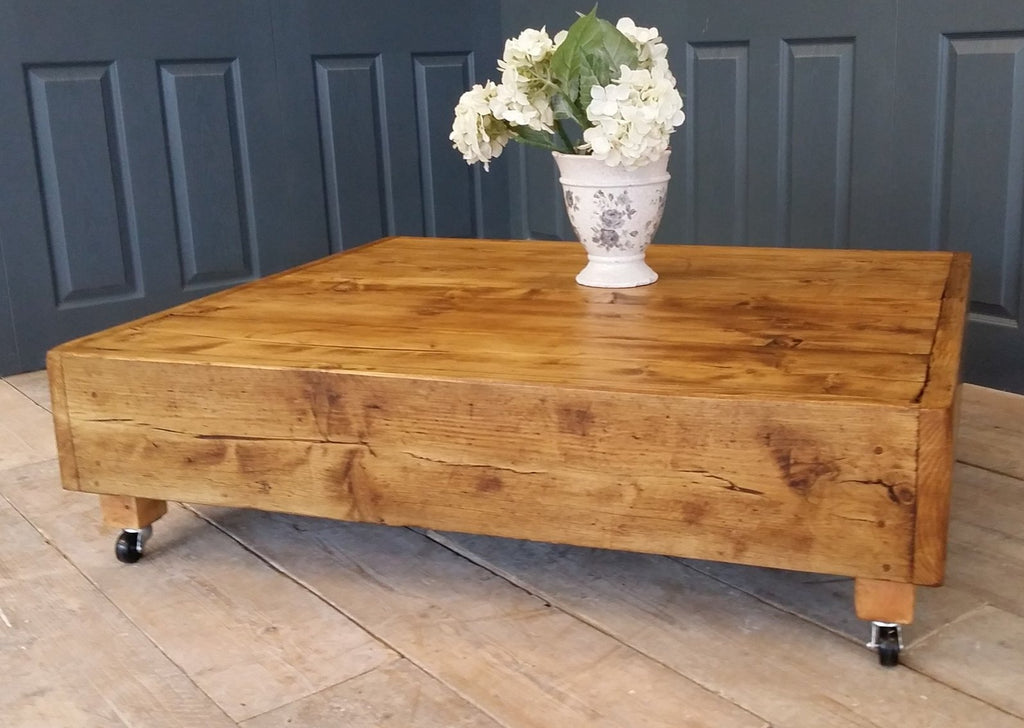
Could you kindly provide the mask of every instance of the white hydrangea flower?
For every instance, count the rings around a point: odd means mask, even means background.
[[[518,137],[516,129],[525,132],[522,141],[546,145],[545,138],[525,133],[526,128],[551,136],[549,147],[564,148],[573,144],[556,118],[552,105],[555,99],[568,93],[551,76],[551,60],[556,50],[567,39],[568,31],[561,31],[551,38],[543,27],[539,30],[528,28],[518,36],[507,40],[498,66],[502,76],[500,84],[476,85],[462,96],[456,108],[450,139],[468,163],[482,162],[488,170],[488,162],[500,155],[509,141]],[[591,90],[592,99],[587,108],[583,144],[575,147],[575,152],[592,154],[610,165],[637,167],[654,160],[667,150],[669,137],[675,127],[683,123],[682,102],[667,60],[667,48],[656,28],[639,28],[631,18],[621,18],[616,27],[636,48],[638,61],[634,70],[624,65],[618,69],[619,77],[607,86],[594,86]],[[577,48],[577,54],[588,52]]]
[[[635,22],[629,17],[623,17],[617,22],[616,28],[632,42],[637,49],[639,65],[640,68],[654,71],[671,78],[674,85],[675,80],[669,69],[667,61],[668,46],[662,42],[662,38],[656,27],[648,28],[636,26]]]
[[[500,88],[489,80],[485,85],[476,84],[468,91],[463,93],[455,109],[455,116],[451,133],[449,138],[468,164],[482,162],[485,170],[489,170],[489,162],[499,156],[513,135],[507,124],[494,116],[491,111],[491,102],[498,96]]]
[[[617,21],[616,28],[628,38],[635,43],[640,44],[645,44],[651,42],[658,42],[662,40],[658,32],[657,28],[647,28],[636,26],[635,21],[628,17],[623,17]]]
[[[529,68],[549,58],[554,49],[554,43],[546,32],[546,27],[539,30],[527,28],[516,38],[508,39],[505,44],[503,56],[498,64],[500,69],[511,68]]]
[[[494,117],[514,126],[526,126],[538,131],[551,132],[554,119],[546,83],[547,69],[556,45],[543,28],[539,30],[527,28],[518,37],[506,40],[503,57],[497,62],[502,74],[502,82],[497,88],[497,95],[490,101],[491,112]]]
[[[682,99],[675,87],[674,77],[646,69],[632,69],[621,65],[619,79],[606,86],[593,86],[591,90],[592,99],[586,110],[588,120],[594,125],[584,131],[584,140],[592,155],[610,166],[638,167],[656,160],[667,150],[670,136],[674,129],[683,123]]]
[[[557,44],[547,35],[545,27],[539,30],[527,28],[517,37],[506,41],[503,58],[497,63],[503,79],[497,97],[491,104],[492,114],[514,126],[526,126],[538,131],[553,133],[554,115],[550,105],[550,90],[548,84],[548,67]],[[559,33],[559,41],[564,38],[564,33]]]
[[[497,86],[497,93],[489,102],[491,114],[496,118],[504,121],[513,126],[526,126],[538,131],[553,132],[554,116],[548,95],[535,89],[532,85],[520,76],[514,68],[507,68],[503,73],[502,83]]]

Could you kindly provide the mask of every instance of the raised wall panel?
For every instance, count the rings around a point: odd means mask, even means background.
[[[479,164],[470,168],[453,149],[449,138],[455,106],[460,96],[468,87],[472,76],[471,57],[463,52],[437,55],[418,54],[413,57],[416,98],[418,145],[423,196],[424,228],[427,235],[447,237],[475,237],[482,231],[482,207]]]
[[[1024,203],[1024,33],[953,36],[943,38],[939,89],[940,159],[932,209],[934,214],[932,247],[972,252],[972,310],[1020,326],[1022,306],[1022,207]]]
[[[782,49],[780,91],[782,95],[780,110],[783,116],[780,167],[783,193],[780,197],[780,220],[783,226],[783,238],[792,246],[845,248],[849,244],[853,90],[854,42],[848,39],[785,40]]]
[[[159,74],[183,280],[185,287],[223,283],[251,277],[253,273],[253,218],[252,181],[249,169],[238,60],[195,60],[159,63]]]
[[[747,237],[747,170],[749,51],[747,44],[725,43],[721,44],[696,44],[688,47],[686,110],[689,118],[682,130],[690,163],[686,170],[686,187],[690,220],[689,239],[701,243],[744,243]]]
[[[390,154],[380,56],[324,57],[314,59],[317,110],[319,122],[321,159],[324,172],[324,185],[331,249],[338,251],[394,233],[394,218],[391,203],[393,196],[388,171]]]
[[[46,223],[46,232],[58,308],[135,295],[137,286],[137,242],[133,238],[125,197],[130,194],[129,177],[121,145],[120,96],[116,80],[116,66],[111,63],[30,66],[26,68],[32,127]]]

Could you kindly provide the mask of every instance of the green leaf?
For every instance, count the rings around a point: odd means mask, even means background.
[[[585,53],[580,65],[580,78],[578,100],[578,106],[585,111],[591,100],[591,89],[596,85],[604,86],[611,82],[610,73],[602,67],[602,60],[589,53]],[[616,78],[618,75],[618,69],[616,69]]]
[[[517,140],[528,145],[538,147],[549,150],[560,150],[560,148],[554,144],[552,136],[544,132],[539,131],[526,126],[512,126],[511,130],[516,134]]]
[[[618,77],[622,64],[634,69],[638,61],[636,49],[630,40],[608,22],[596,17],[596,6],[589,14],[583,15],[570,27],[564,40],[552,57],[550,69],[552,78],[570,104],[585,110],[590,100],[590,90],[593,85],[606,85]]]
[[[582,109],[578,108],[569,102],[564,95],[559,94],[551,98],[553,112],[556,119],[571,119],[582,127],[590,126],[586,118],[585,107]]]
[[[591,29],[596,21],[596,6],[588,15],[582,16],[570,27],[565,38],[552,56],[550,69],[552,77],[568,96],[572,97],[574,91],[578,93],[578,71],[581,53],[581,44],[586,36],[591,34]],[[576,82],[576,89],[572,88],[574,78]]]

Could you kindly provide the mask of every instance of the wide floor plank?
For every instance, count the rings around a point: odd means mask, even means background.
[[[908,663],[947,684],[974,695],[1019,717],[1024,719],[1024,617],[1006,612],[994,607],[985,606],[939,632],[926,640],[907,656]]]
[[[1024,617],[1024,533],[1019,533],[1016,537],[961,521],[954,520],[950,528],[950,560],[947,571],[947,585],[972,594],[990,604],[1003,610]]]
[[[281,726],[299,726],[303,728],[455,728],[499,728],[499,724],[407,661],[401,659],[316,694],[242,723],[243,728],[277,728]]]
[[[869,628],[854,612],[853,579],[818,574],[759,568],[711,561],[681,560],[684,564],[781,609],[809,620],[860,643],[867,640]],[[983,599],[969,590],[945,587],[937,588],[921,587],[916,590],[916,598],[914,622],[904,628],[904,642],[911,648],[917,641],[985,603]]]
[[[56,457],[56,449],[52,419],[49,413],[6,381],[0,379],[0,471],[5,469],[42,461]]]
[[[1021,524],[1024,524],[1024,483],[1013,477],[959,463],[955,470],[951,509],[951,521],[967,523],[1014,538],[1024,537]]]
[[[114,728],[120,726],[136,728],[227,728],[235,725],[184,673],[44,539],[1,495],[0,498],[0,687],[0,724],[14,728]]]
[[[916,727],[984,725],[1022,728],[1024,723],[933,679],[904,668],[890,670],[878,666],[876,660],[860,645],[819,628],[701,574],[677,560],[661,557],[451,534],[435,536],[547,600],[695,680],[708,689],[769,720],[774,727],[819,728],[827,726]]]
[[[37,404],[48,411],[52,410],[51,398],[48,379],[46,370],[41,370],[6,377],[7,382]]]
[[[971,385],[964,385],[962,393],[957,449],[957,456],[961,461],[1009,475],[1024,480],[1024,396],[1012,393]]]
[[[667,728],[697,726],[762,728],[765,721],[700,687],[670,669],[473,564],[423,536],[406,529],[215,508],[201,510],[252,548],[321,594],[340,609],[499,722],[516,728],[657,726]]]
[[[157,525],[143,562],[124,566],[113,558],[115,531],[101,526],[96,497],[61,491],[55,465],[52,461],[9,472],[0,491],[40,528],[69,559],[236,721],[262,714],[396,659],[394,653],[326,603],[273,569],[189,511],[175,505]]]

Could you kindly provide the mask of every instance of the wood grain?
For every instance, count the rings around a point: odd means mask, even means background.
[[[1003,712],[913,670],[883,670],[864,646],[869,630],[862,622],[850,640],[796,616],[789,609],[778,609],[765,602],[761,592],[754,596],[695,571],[689,562],[637,554],[453,534],[433,534],[442,543],[545,600],[674,669],[708,689],[763,717],[770,725],[797,728],[902,728],[909,726],[998,726],[1020,728],[1021,723]],[[831,621],[852,610],[849,600],[831,605]],[[767,575],[783,573],[764,569],[744,568]],[[915,668],[927,670],[927,661],[914,661]],[[997,638],[991,635],[981,638],[980,645]]]
[[[51,462],[9,473],[0,483],[0,490],[103,594],[103,605],[114,604],[129,624],[145,633],[145,642],[187,674],[190,689],[199,688],[234,721],[242,721],[306,697],[396,659],[394,652],[292,579],[272,568],[215,528],[179,506],[172,507],[155,530],[143,561],[134,568],[120,563],[112,555],[116,530],[100,527],[94,501],[56,488],[56,465]],[[73,616],[63,618],[69,628],[82,629]],[[190,727],[206,725],[199,720],[184,724]],[[108,647],[99,642],[94,649],[101,653]]]
[[[152,524],[167,512],[167,502],[162,500],[154,500],[123,495],[100,495],[100,508],[104,523],[109,526],[130,529],[141,529]]]
[[[950,536],[950,555],[946,585],[939,592],[954,589],[971,595],[1003,610],[1024,617],[1024,539],[1018,531],[1018,536],[1012,536],[969,523],[955,520],[951,523]],[[1015,493],[1010,494],[1017,499],[1024,486],[1018,481]]]
[[[53,458],[56,454],[52,421],[48,414],[27,397],[8,383],[0,381],[0,411],[9,417],[0,422],[0,469],[18,466]]]
[[[864,578],[856,578],[854,588],[854,597],[856,613],[859,618],[865,620],[904,624],[912,623],[914,616],[914,598],[915,588],[913,584]]]
[[[52,726],[151,726],[155,728],[229,728],[236,725],[159,648],[54,548],[0,496],[0,672],[3,676],[3,687],[0,691],[0,715],[6,727]],[[33,464],[4,472],[3,489],[8,494],[21,473],[47,466],[53,475],[50,491],[59,494],[53,466]]]
[[[1024,441],[1024,395],[965,384],[962,393],[960,425],[957,440],[957,456],[961,461],[1018,478],[1024,480],[1024,451],[1021,446]]]
[[[158,498],[169,491],[189,502],[255,507],[395,525],[412,525],[859,575],[910,577],[916,421],[913,411],[850,403],[813,403],[797,408],[778,402],[718,401],[575,391],[548,387],[520,387],[225,367],[195,367],[184,376],[179,366],[72,357],[64,367],[75,394],[70,403],[83,490]]]
[[[211,362],[259,361],[263,364],[429,376],[485,377],[499,381],[575,383],[602,389],[731,393],[743,396],[848,397],[910,404],[920,397],[951,254],[854,251],[824,251],[666,246],[650,254],[663,273],[658,285],[624,292],[578,287],[571,277],[579,262],[578,246],[551,242],[397,239],[331,257],[258,283],[245,285],[72,344],[68,351],[128,351],[133,359],[196,356]]]
[[[955,408],[945,409],[925,409],[920,411],[918,456],[919,464],[917,491],[918,497],[915,521],[913,581],[918,584],[936,586],[942,584],[945,568],[950,504],[954,459]]]
[[[499,724],[474,707],[467,701],[405,660],[400,660],[386,665],[278,709],[241,723],[242,728],[278,728],[282,726],[299,726],[305,728],[328,728],[336,726],[347,728],[501,728]]]
[[[63,384],[68,451],[75,460],[66,487],[99,493],[260,508],[346,519],[652,552],[888,580],[937,583],[941,578],[952,439],[949,396],[956,378],[968,259],[955,254],[666,246],[650,251],[651,263],[663,275],[657,285],[622,292],[583,288],[572,282],[581,255],[576,245],[540,242],[395,238],[317,262],[70,343],[53,353],[52,377]]]
[[[56,440],[58,458],[60,465],[62,482],[67,489],[80,489],[74,440],[71,431],[71,424],[68,412],[63,370],[63,357],[58,350],[51,350],[47,355],[46,360],[51,396],[51,409]]]
[[[6,377],[5,380],[41,407],[49,412],[52,408],[49,384],[46,370],[39,370]]]
[[[209,507],[200,510],[255,552],[285,570],[502,725],[520,728],[649,726],[653,728],[765,728],[766,721],[617,640],[411,530]]]
[[[913,581],[918,584],[937,585],[942,583],[945,567],[949,512],[960,389],[961,357],[969,293],[971,258],[967,253],[955,253],[952,258],[943,296],[926,383],[922,393],[919,421],[918,469]]]
[[[1020,690],[1024,682],[1024,617],[989,606],[980,608],[955,624],[939,631],[907,654],[907,663],[930,676],[960,690],[974,695],[1018,718],[1024,719],[1024,693]]]
[[[920,398],[923,409],[948,409],[952,407],[960,382],[961,358],[969,297],[971,256],[967,253],[952,253],[947,281],[944,287],[938,321],[935,327],[934,341],[929,364],[928,379]]]
[[[591,625],[602,638],[585,679],[595,682],[596,696],[582,699],[611,711],[623,685],[619,661],[600,660],[603,647],[617,642],[686,678],[678,686],[664,682],[637,698],[623,691],[621,713],[607,712],[613,725],[635,725],[657,715],[677,727],[679,708],[698,707],[697,725],[721,725],[717,710],[693,699],[685,686],[693,683],[773,725],[800,728],[943,726],[1020,726],[1019,629],[1009,615],[1024,616],[1023,482],[995,472],[980,450],[976,466],[955,468],[946,585],[937,589],[919,589],[914,624],[905,630],[904,668],[883,671],[864,646],[868,627],[853,617],[852,579],[621,552],[447,534],[442,542],[473,562],[463,569],[445,548],[414,547],[411,540],[375,537],[398,530],[233,510],[203,508],[267,558],[259,567],[284,574],[351,612],[402,652],[409,643],[417,665],[443,690],[500,707],[500,725],[551,725],[551,707],[583,693],[562,691],[564,677],[589,667],[559,635],[559,621],[538,629],[536,611],[505,599],[509,581],[542,600],[544,611],[564,612],[576,624]],[[7,495],[30,525],[0,529],[0,607],[13,629],[0,617],[0,716],[17,726],[234,725],[189,680],[216,658],[195,659],[205,651],[222,655],[226,688],[231,664],[268,651],[267,635],[250,636],[249,626],[224,629],[217,607],[228,598],[250,616],[263,611],[264,589],[259,580],[238,579],[237,568],[208,575],[208,564],[234,560],[239,546],[229,538],[208,538],[187,519],[159,523],[146,560],[133,567],[118,565],[109,551],[115,533],[100,526],[94,497],[60,492],[55,462],[0,471],[0,496]],[[297,716],[336,725],[338,712],[384,726],[389,697],[399,715],[415,700],[416,718],[430,726],[436,692],[422,692],[390,668],[398,661],[332,686],[249,721],[279,724]],[[975,399],[962,421],[979,443],[1003,438],[1011,454],[1013,413],[996,397]],[[274,614],[278,634],[320,636],[321,622],[306,620],[305,600],[286,595],[290,610]],[[177,667],[153,646],[168,644],[163,629],[184,624],[177,646],[191,656],[187,667]],[[146,572],[157,582],[169,574],[192,574],[196,582],[174,581],[151,596],[162,614],[151,621]],[[0,407],[0,425],[21,434],[21,411]],[[558,713],[570,725],[591,725],[590,713]],[[141,625],[148,636],[112,608],[109,594]],[[206,635],[219,629],[234,638],[227,649]],[[521,705],[502,704],[501,692],[518,695]],[[24,624],[24,604],[38,625]],[[975,611],[986,601],[1002,611]],[[37,550],[46,540],[53,560]],[[487,674],[471,674],[483,661]],[[438,715],[459,723],[442,707]],[[244,683],[231,688],[242,698]],[[83,580],[69,565],[89,574]],[[351,538],[327,536],[352,531]]]

